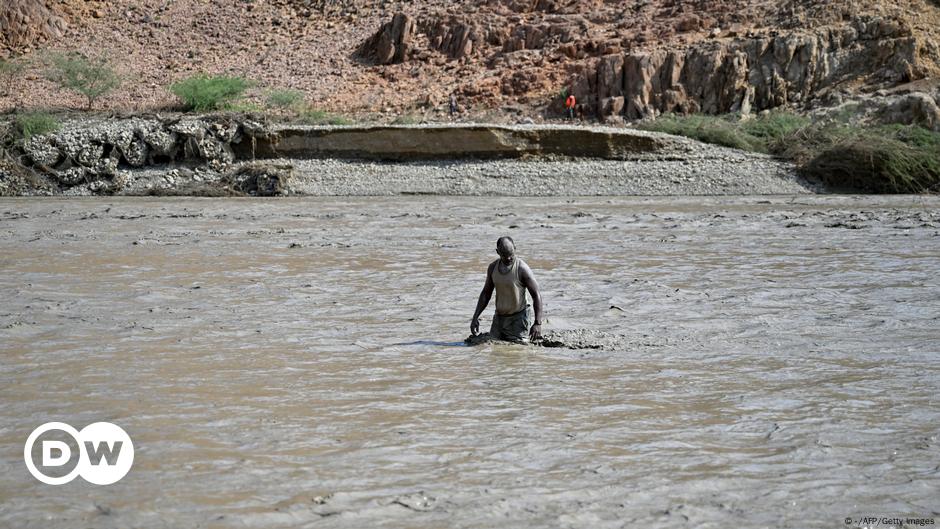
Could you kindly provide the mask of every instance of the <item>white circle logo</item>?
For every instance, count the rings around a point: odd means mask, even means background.
[[[117,482],[129,472],[134,460],[134,446],[128,434],[119,426],[106,422],[93,423],[78,431],[67,423],[49,422],[38,427],[28,436],[24,449],[24,461],[29,471],[37,480],[50,485],[60,485],[73,481],[77,475],[93,484],[108,485]],[[38,447],[38,453],[33,452]]]

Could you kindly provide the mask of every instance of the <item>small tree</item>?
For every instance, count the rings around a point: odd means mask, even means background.
[[[119,86],[122,81],[120,77],[109,65],[104,57],[90,58],[76,52],[63,54],[55,54],[50,57],[51,67],[48,72],[48,78],[63,88],[78,93],[87,98],[87,108],[91,109],[97,99],[106,95]]]

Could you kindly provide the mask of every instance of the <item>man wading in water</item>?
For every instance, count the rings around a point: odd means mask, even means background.
[[[529,266],[523,261],[515,257],[514,241],[509,237],[500,237],[497,242],[497,252],[500,258],[489,265],[485,282],[471,324],[471,335],[476,336],[479,332],[479,317],[486,308],[495,288],[496,294],[496,309],[489,334],[492,338],[516,342],[525,342],[527,338],[534,341],[541,337],[541,327],[542,305],[538,285]],[[531,318],[529,308],[526,302],[526,289],[531,294],[534,307],[534,323]]]

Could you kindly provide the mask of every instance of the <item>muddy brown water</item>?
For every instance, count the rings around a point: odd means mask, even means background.
[[[940,200],[934,197],[803,196],[699,198],[321,198],[274,200],[157,199],[1,200],[0,218],[0,527],[842,527],[844,517],[898,512],[940,518]],[[510,233],[544,289],[547,331],[590,330],[616,336],[600,349],[541,348],[504,344],[461,347],[497,236]],[[126,429],[137,447],[134,468],[116,485],[43,485],[29,475],[22,460],[23,443],[33,427],[60,420],[79,428],[96,421],[111,421]]]

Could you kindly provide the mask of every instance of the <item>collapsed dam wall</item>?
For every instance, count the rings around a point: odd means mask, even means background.
[[[487,125],[447,126],[379,126],[336,128],[280,127],[267,137],[255,142],[253,154],[248,152],[248,145],[242,144],[237,152],[241,156],[311,158],[325,157],[404,161],[472,158],[489,159],[551,156],[611,159],[630,159],[643,155],[667,150],[676,143],[664,136],[630,129],[567,127],[522,127]]]
[[[614,160],[638,159],[647,156],[670,156],[687,147],[687,141],[660,134],[627,129],[544,126],[457,125],[433,126],[355,126],[325,127],[270,125],[248,119],[225,116],[188,117],[180,118],[137,117],[122,119],[79,120],[68,122],[58,132],[31,137],[20,145],[19,163],[45,176],[61,188],[93,183],[106,187],[120,187],[121,170],[181,164],[207,165],[215,170],[236,162],[260,159],[291,158],[295,159],[330,158],[383,161],[409,161],[463,159],[497,159],[535,157],[592,158]]]

